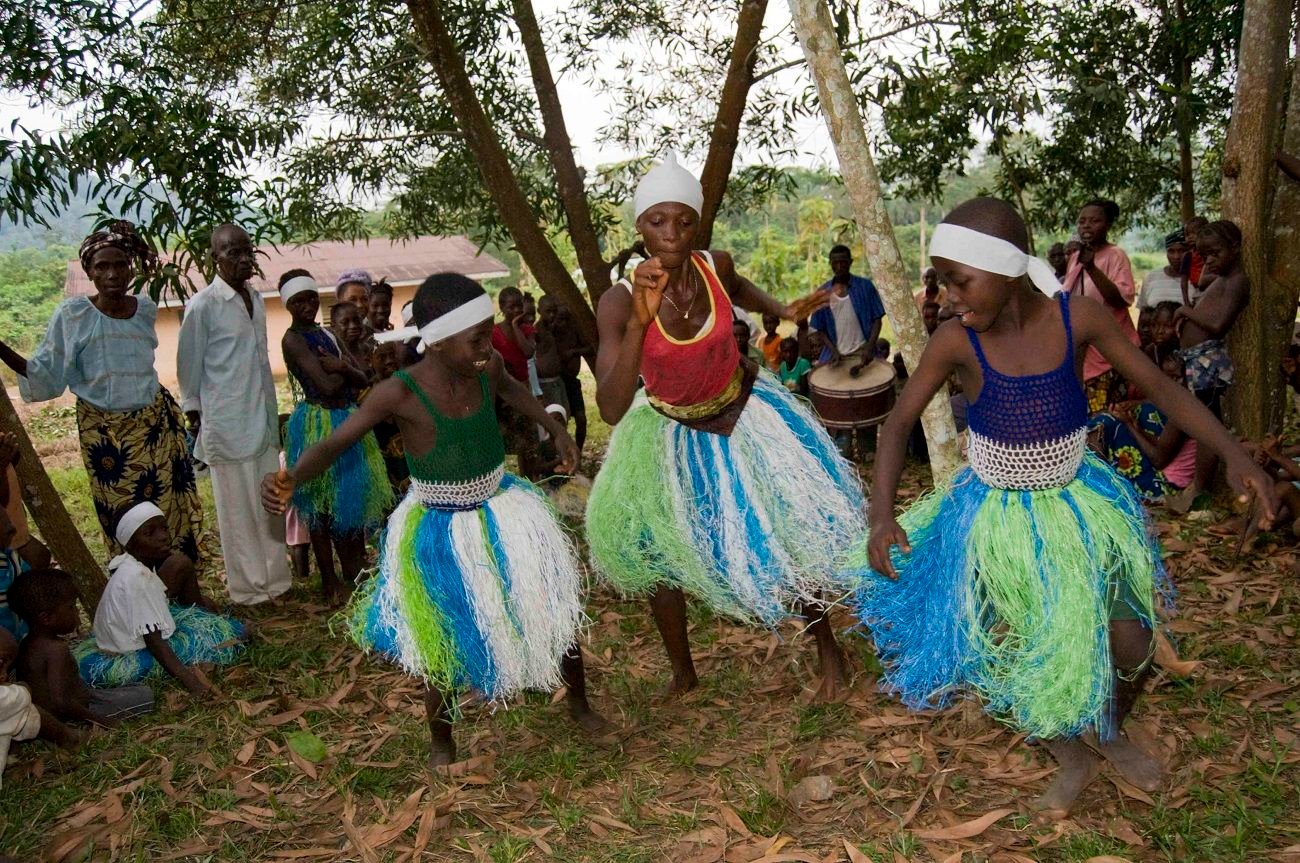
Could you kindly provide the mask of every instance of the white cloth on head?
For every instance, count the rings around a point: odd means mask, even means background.
[[[175,630],[175,623],[170,611],[164,584],[156,574],[133,556],[125,553],[114,558],[109,564],[110,577],[95,612],[92,633],[99,651],[122,655],[145,648],[144,635],[158,631],[163,639],[170,638]]]
[[[187,302],[181,327],[177,359],[183,411],[201,411],[201,425],[194,451],[195,458],[208,464],[238,462],[258,456],[270,447],[278,447],[279,439],[276,393],[268,357],[265,304],[257,290],[249,289],[253,311],[251,317],[240,295],[219,277]]]
[[[153,403],[160,387],[155,365],[157,305],[145,294],[136,295],[136,313],[127,319],[112,318],[99,311],[87,296],[73,297],[61,303],[50,320],[44,338],[27,362],[27,374],[16,376],[20,394],[26,403],[55,399],[68,388],[80,399],[102,410],[116,412],[137,410]]]
[[[931,258],[944,258],[989,272],[1012,277],[1028,275],[1035,287],[1048,296],[1054,296],[1062,289],[1051,267],[1044,261],[1028,254],[1006,240],[966,227],[942,222],[934,230],[928,249]]]
[[[120,517],[115,529],[115,539],[124,549],[136,532],[149,520],[156,517],[165,517],[165,515],[157,505],[149,501],[144,501],[135,505]]]
[[[290,299],[299,294],[309,291],[315,292],[319,289],[312,276],[295,276],[287,281],[278,289],[282,303],[287,304]]]
[[[20,684],[0,684],[0,774],[5,767],[11,741],[16,740],[20,741],[34,739],[39,733],[41,725],[39,711],[32,702],[28,688]]]
[[[484,293],[450,310],[419,328],[419,334],[424,344],[431,345],[464,331],[494,316],[495,312],[492,299]]]
[[[213,464],[210,470],[227,585],[232,601],[241,604],[261,603],[284,593],[292,586],[285,550],[285,521],[283,517],[266,513],[261,504],[260,491],[262,477],[279,469],[278,450],[270,447],[254,458],[236,463]]]
[[[682,203],[694,209],[697,214],[702,213],[703,199],[702,186],[696,177],[678,164],[675,153],[670,151],[662,162],[649,170],[640,181],[634,194],[634,212],[636,218],[657,204],[671,202]]]

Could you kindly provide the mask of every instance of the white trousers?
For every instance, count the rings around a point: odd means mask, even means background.
[[[209,465],[228,590],[232,601],[238,604],[257,604],[285,593],[292,586],[286,553],[284,516],[269,515],[262,506],[260,492],[262,477],[279,469],[278,450],[270,447],[260,455],[244,461]]]

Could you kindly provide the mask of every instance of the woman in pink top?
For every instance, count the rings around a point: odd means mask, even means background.
[[[1138,345],[1140,341],[1129,312],[1136,295],[1135,283],[1129,259],[1120,247],[1109,242],[1108,232],[1121,213],[1118,205],[1111,200],[1095,199],[1086,203],[1079,212],[1077,230],[1082,246],[1071,255],[1063,286],[1063,290],[1092,298],[1108,307],[1119,326],[1133,344]],[[1084,376],[1089,412],[1094,414],[1124,399],[1124,381],[1096,349],[1089,348],[1084,363]]]

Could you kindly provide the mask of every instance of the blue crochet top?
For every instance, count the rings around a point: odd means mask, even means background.
[[[1054,441],[1074,434],[1086,425],[1088,417],[1086,396],[1077,376],[1068,295],[1061,293],[1058,298],[1066,340],[1065,358],[1057,368],[1042,374],[1015,376],[1005,375],[992,368],[985,357],[977,334],[972,329],[965,330],[981,366],[983,384],[978,400],[969,406],[968,420],[971,431],[993,441],[1015,447]]]

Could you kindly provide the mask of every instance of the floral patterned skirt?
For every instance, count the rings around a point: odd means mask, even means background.
[[[202,528],[202,511],[180,409],[167,389],[161,386],[153,403],[135,411],[111,412],[77,399],[77,418],[81,447],[95,508],[111,557],[124,552],[114,538],[116,522],[125,511],[139,502],[151,501],[165,513],[174,549],[197,561],[199,556],[198,538]]]
[[[1170,483],[1139,446],[1131,429],[1111,413],[1100,413],[1090,420],[1090,430],[1096,433],[1092,437],[1093,445],[1099,456],[1111,465],[1119,475],[1129,481],[1145,500],[1157,500],[1180,491],[1178,487]],[[1151,404],[1143,403],[1135,415],[1138,426],[1153,437],[1158,437],[1163,431],[1167,421],[1165,416]]]

